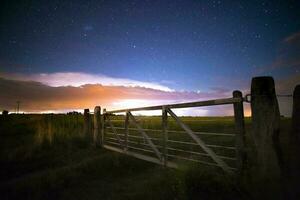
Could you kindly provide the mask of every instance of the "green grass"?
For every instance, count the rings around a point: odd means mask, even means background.
[[[83,116],[49,115],[10,115],[5,119],[0,119],[0,198],[5,199],[200,199],[226,199],[241,198],[247,196],[242,186],[238,188],[232,180],[228,180],[221,170],[202,165],[188,163],[179,170],[165,169],[157,165],[99,148],[94,148],[91,144],[91,137],[83,136]],[[230,117],[184,117],[180,119],[195,131],[234,133],[234,120]],[[136,118],[144,128],[155,129],[161,129],[161,117],[144,117],[140,116]],[[114,116],[112,119],[115,126],[124,127],[123,116]],[[213,137],[203,139],[209,142],[230,143],[235,142]],[[168,122],[170,131],[180,129],[170,118]],[[173,134],[169,134],[169,138],[185,140],[186,136]],[[290,120],[284,118],[282,125],[283,129],[288,129]],[[250,119],[246,117],[247,136],[251,129]],[[152,138],[158,135],[149,133]],[[251,143],[251,138],[247,137],[247,141]]]

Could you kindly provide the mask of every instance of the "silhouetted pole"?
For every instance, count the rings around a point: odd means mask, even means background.
[[[289,195],[288,198],[291,199],[300,199],[300,192],[299,188],[300,182],[300,155],[299,157],[300,149],[300,85],[297,85],[294,90],[293,97],[293,101],[292,122],[292,128],[290,134],[287,154],[288,162],[286,168],[286,181],[288,183],[287,188],[286,186]]]
[[[90,123],[91,125],[90,120],[90,116],[89,109],[84,109],[84,135],[90,137]]]
[[[17,103],[17,108],[16,113],[19,114],[20,105],[20,101],[15,102]]]
[[[281,198],[282,190],[280,183],[281,174],[280,159],[281,161],[280,153],[279,140],[278,136],[279,132],[280,114],[276,94],[274,81],[272,77],[256,77],[252,79],[251,88],[251,100],[252,122],[252,132],[254,141],[256,146],[257,160],[254,173],[252,178],[254,179],[260,191],[259,192],[260,197],[265,197],[273,199]]]
[[[101,121],[100,117],[101,113],[101,108],[100,106],[96,106],[94,109],[94,125],[93,142],[95,146],[96,146],[100,144],[101,146],[102,140],[101,142],[102,138],[98,136],[100,136],[101,126]],[[99,140],[100,138],[100,142]]]
[[[167,147],[168,135],[168,115],[167,110],[165,106],[163,106],[162,109],[162,135],[163,133],[162,137],[163,141],[162,147],[163,145],[163,164],[165,168],[167,166],[168,158],[167,159],[168,151]]]
[[[240,177],[244,171],[246,158],[245,145],[245,133],[244,114],[243,101],[242,92],[238,91],[234,91],[233,93],[233,97],[236,98],[238,98],[242,101],[234,103],[234,114],[235,122],[236,142],[236,146],[237,162],[237,166]]]

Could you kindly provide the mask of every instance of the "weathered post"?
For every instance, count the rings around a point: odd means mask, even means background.
[[[167,111],[165,106],[163,106],[162,109],[162,123],[163,139],[163,164],[166,168],[167,164],[167,153],[168,155],[167,146],[168,135],[167,128],[167,122],[168,116]]]
[[[300,199],[300,193],[299,189],[300,181],[300,159],[299,155],[300,149],[300,85],[297,85],[294,90],[293,95],[293,101],[292,122],[292,128],[289,136],[288,153],[288,157],[285,169],[286,171],[286,178],[288,184],[286,188],[289,194],[289,199]]]
[[[102,143],[101,142],[100,140],[99,142],[99,137],[101,129],[101,122],[100,118],[101,112],[101,108],[100,106],[96,106],[94,109],[94,125],[93,138],[93,142],[94,146],[96,146]]]
[[[280,114],[276,94],[274,81],[272,77],[256,77],[252,79],[251,88],[251,101],[252,123],[252,134],[256,148],[257,158],[252,178],[254,179],[258,194],[260,198],[264,197],[274,199],[281,198],[282,193],[281,182],[281,170],[280,163],[281,159],[280,155],[279,136],[278,138],[279,132]]]
[[[88,137],[90,137],[90,123],[91,125],[90,120],[90,116],[89,109],[84,109],[84,135]]]
[[[237,165],[239,176],[242,176],[244,171],[246,158],[245,145],[245,133],[244,114],[243,101],[242,92],[238,91],[234,91],[233,93],[233,97],[236,98],[241,99],[239,100],[241,101],[234,103],[233,107],[234,107],[235,129],[236,135],[236,151],[237,161]]]

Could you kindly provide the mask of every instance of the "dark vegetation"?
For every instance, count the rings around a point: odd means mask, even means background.
[[[236,182],[225,177],[221,170],[198,164],[188,164],[180,170],[165,169],[160,166],[103,149],[92,147],[90,138],[83,135],[83,115],[8,115],[4,119],[1,115],[0,128],[0,199],[7,199],[242,199],[250,197],[243,184],[236,186]],[[181,119],[193,129],[199,129],[212,132],[229,132],[233,130],[233,118],[186,117]],[[138,117],[140,123],[146,128],[160,128],[160,122],[158,117]],[[251,139],[248,134],[251,129],[250,119],[246,118],[247,140],[251,147]],[[282,127],[288,130],[290,119],[282,119]],[[116,127],[121,120],[122,116],[114,116]],[[176,129],[175,125],[170,120],[170,129]]]

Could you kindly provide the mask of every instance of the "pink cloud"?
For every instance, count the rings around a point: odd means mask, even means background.
[[[30,81],[34,81],[42,83],[53,87],[68,86],[72,86],[77,87],[88,84],[100,84],[106,86],[114,86],[137,87],[143,87],[148,88],[165,91],[173,91],[169,87],[153,82],[140,81],[123,78],[110,77],[105,75],[99,74],[91,74],[79,72],[67,72],[45,73],[26,74],[16,73],[8,73],[0,72],[0,77],[6,78],[11,80]]]
[[[21,110],[32,112],[68,110],[75,110],[87,108],[93,109],[96,105],[100,105],[102,108],[113,109],[120,109],[126,107],[135,107],[166,104],[191,101],[195,101],[226,97],[230,97],[227,90],[217,90],[209,92],[191,92],[165,91],[142,87],[108,86],[97,84],[87,84],[80,87],[68,86],[53,87],[38,82],[30,81],[8,80],[9,79],[0,78],[0,86],[1,96],[0,101],[1,109],[9,109],[13,111],[17,100],[21,101]],[[220,108],[202,108],[177,111],[181,114],[194,115],[198,114],[209,115],[213,113],[215,115],[226,115],[231,114],[232,106]]]

